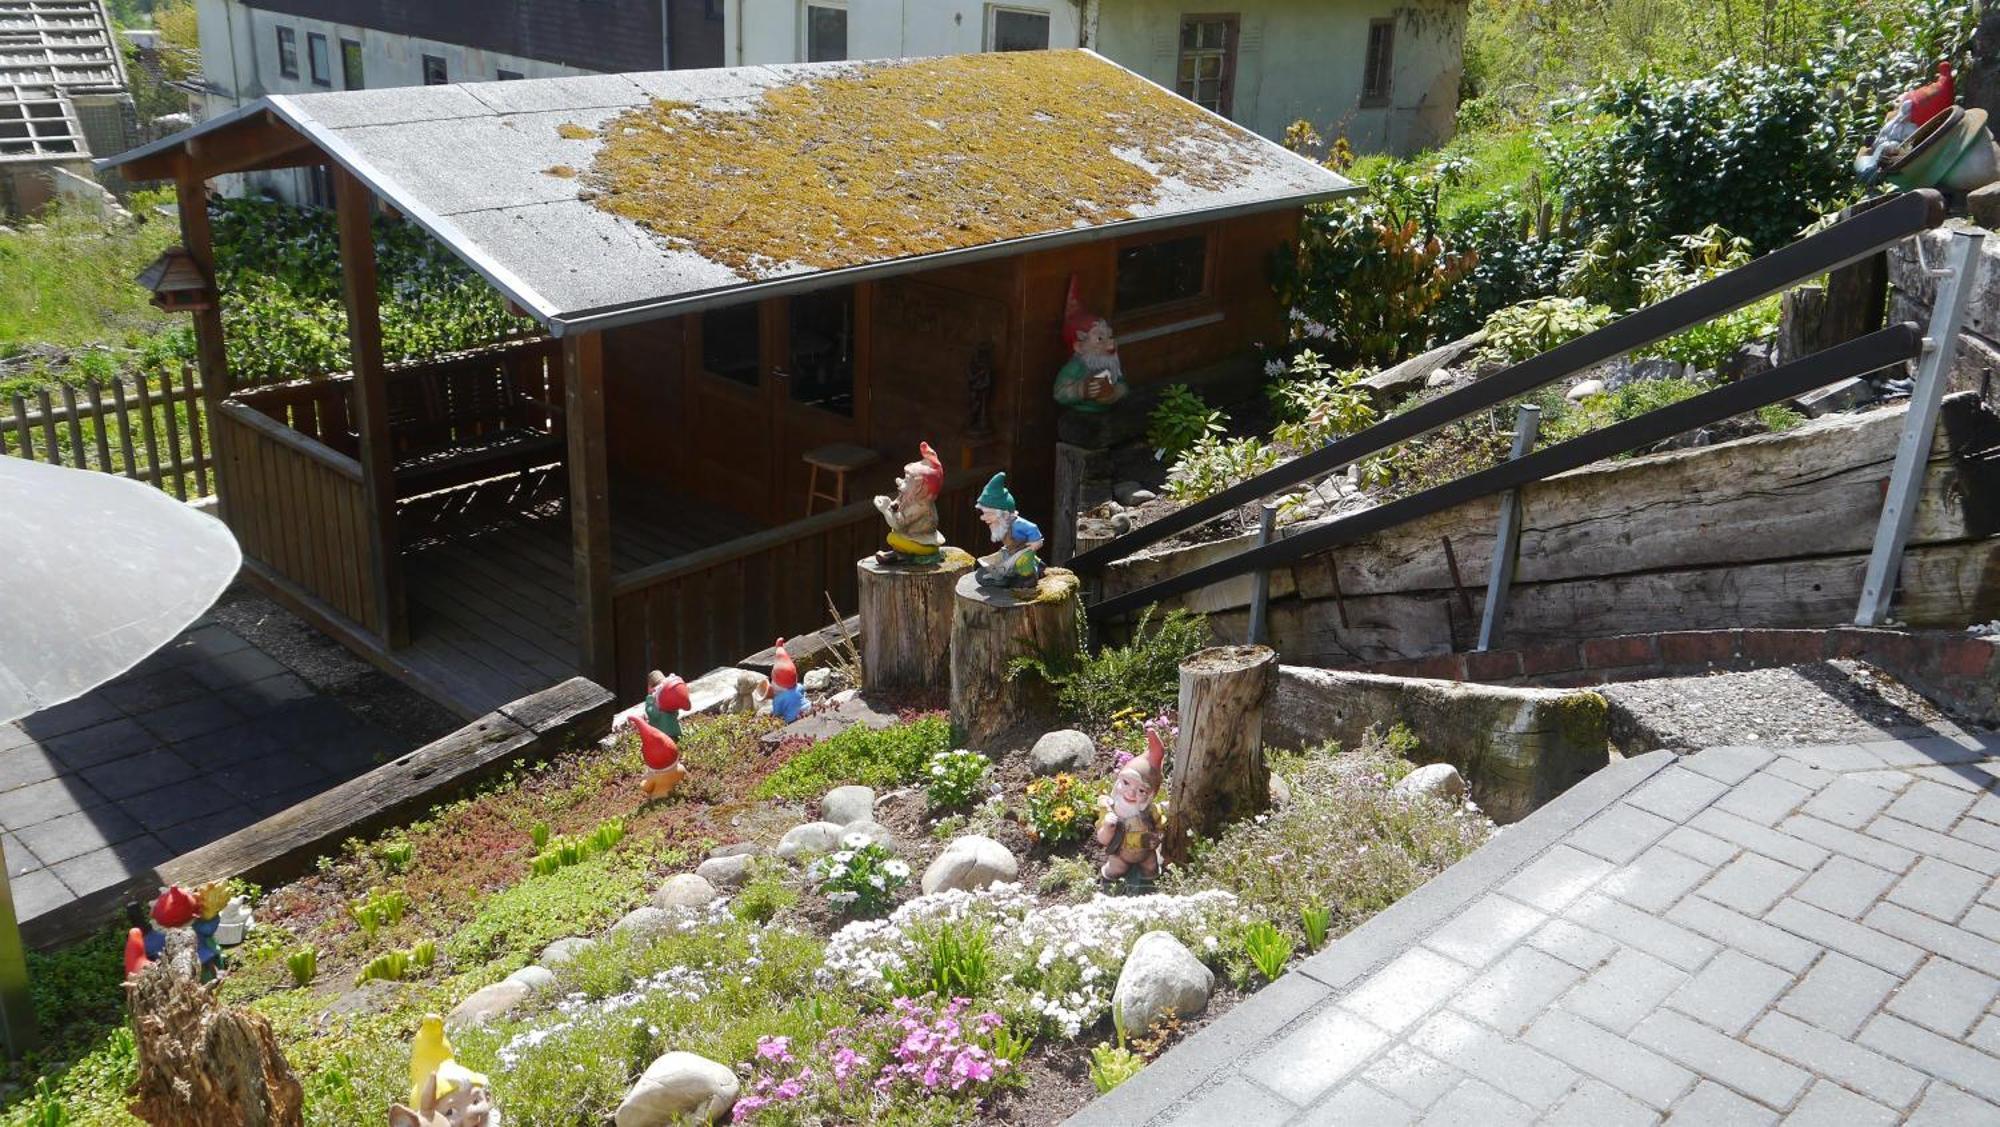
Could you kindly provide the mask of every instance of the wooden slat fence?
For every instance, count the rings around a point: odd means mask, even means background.
[[[106,472],[144,481],[185,500],[208,496],[215,491],[214,457],[201,397],[203,391],[190,365],[177,370],[140,375],[131,382],[64,384],[0,400],[0,453],[55,465]]]
[[[856,561],[882,547],[884,524],[870,501],[863,501],[620,575],[613,581],[613,613],[618,689],[621,698],[641,695],[648,669],[678,670],[690,677],[768,647],[774,638],[813,631],[829,624],[828,598],[844,617],[857,606]],[[990,548],[972,502],[994,470],[987,468],[950,473],[937,503],[949,542],[979,554]]]

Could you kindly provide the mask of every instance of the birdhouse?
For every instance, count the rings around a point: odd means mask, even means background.
[[[137,283],[152,292],[151,304],[167,312],[193,312],[211,309],[215,306],[215,294],[201,267],[191,254],[181,247],[169,247],[137,277]]]

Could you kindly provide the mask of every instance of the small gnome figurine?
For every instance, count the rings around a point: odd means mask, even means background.
[[[775,642],[776,655],[769,681],[758,694],[770,701],[772,715],[787,724],[797,720],[807,707],[807,701],[796,665],[785,647],[785,639],[779,638]]]
[[[928,442],[920,442],[919,459],[905,465],[903,475],[896,480],[897,496],[876,495],[872,501],[888,525],[887,548],[877,553],[874,560],[881,565],[899,564],[926,565],[938,563],[945,540],[939,529],[936,499],[941,491],[944,475],[939,457]]]
[[[646,769],[641,785],[642,792],[649,798],[666,798],[686,779],[688,772],[681,759],[676,740],[666,732],[655,726],[643,715],[634,715],[632,722],[640,737],[641,753]]]
[[[1062,335],[1072,354],[1056,374],[1053,392],[1057,402],[1067,408],[1090,413],[1102,412],[1125,397],[1130,386],[1124,381],[1111,326],[1104,318],[1086,310],[1080,299],[1076,276],[1069,281]]]
[[[391,1127],[499,1127],[500,1117],[491,1100],[489,1079],[485,1075],[469,1070],[457,1062],[439,1016],[431,1013],[423,1019],[412,1047],[410,1072],[412,1083],[408,1106],[400,1103],[391,1106],[388,1119]]]
[[[992,540],[1000,546],[998,551],[980,559],[977,574],[979,584],[995,587],[1032,587],[1039,583],[1044,569],[1038,554],[1044,543],[1039,527],[1018,515],[1018,505],[1007,486],[1006,475],[1003,470],[988,481],[975,503],[981,519],[990,529]]]
[[[656,728],[676,740],[683,737],[678,713],[692,709],[691,701],[686,683],[679,675],[669,675],[655,669],[648,674],[644,714],[646,719]]]
[[[143,953],[149,961],[167,963],[170,968],[192,979],[199,979],[207,964],[196,935],[190,928],[196,922],[199,905],[195,897],[180,886],[171,886],[163,889],[151,906],[150,913],[154,929],[142,934]]]
[[[1146,729],[1147,752],[1126,762],[1115,777],[1105,808],[1096,826],[1095,840],[1109,852],[1099,874],[1106,881],[1119,881],[1135,866],[1146,880],[1156,877],[1159,866],[1158,848],[1163,836],[1163,820],[1155,801],[1163,779],[1165,748],[1157,731],[1150,726]]]

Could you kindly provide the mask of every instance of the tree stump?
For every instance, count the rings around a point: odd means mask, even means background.
[[[972,557],[961,549],[946,547],[941,563],[924,566],[878,563],[872,555],[857,562],[861,655],[864,685],[869,688],[904,688],[943,689],[949,686],[949,656],[956,580],[975,564]]]
[[[1013,724],[1053,711],[1053,690],[1039,676],[1010,677],[1008,667],[1017,657],[1042,656],[1058,660],[1074,652],[1078,643],[1078,582],[1074,573],[1062,568],[1048,568],[1036,589],[990,589],[979,586],[975,573],[966,573],[956,583],[949,658],[951,713],[954,724],[964,732],[967,745],[976,749]]]
[[[130,1113],[154,1127],[299,1127],[302,1123],[302,1086],[282,1055],[268,1022],[255,1012],[222,1004],[210,991],[162,963],[143,970],[127,988],[135,1029],[139,1076],[130,1090]]]
[[[1277,654],[1266,646],[1223,646],[1198,651],[1180,665],[1179,724],[1171,771],[1168,825],[1161,850],[1164,862],[1185,862],[1195,840],[1211,836],[1229,823],[1265,810],[1269,803],[1269,772],[1262,753],[1263,709],[1275,686],[1278,669]]]

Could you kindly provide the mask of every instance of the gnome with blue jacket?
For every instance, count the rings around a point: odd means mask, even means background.
[[[1008,488],[1005,471],[993,475],[974,504],[1000,550],[979,560],[977,580],[982,586],[1019,588],[1037,586],[1043,573],[1043,564],[1038,555],[1044,543],[1042,533],[1034,523],[1018,515],[1018,504]]]

